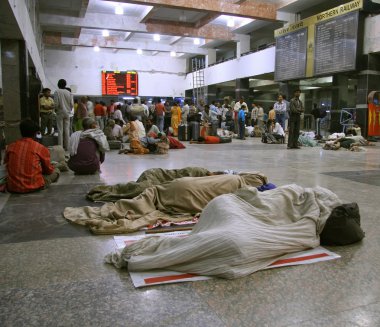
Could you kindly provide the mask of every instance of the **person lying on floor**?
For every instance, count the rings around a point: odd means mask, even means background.
[[[211,136],[207,136],[203,137],[199,137],[197,141],[191,140],[190,143],[193,144],[213,144],[228,143],[232,142],[232,138],[230,137]]]
[[[155,269],[162,269],[193,274],[215,276],[230,279],[242,277],[267,267],[287,254],[302,251],[322,245],[345,245],[360,241],[365,236],[361,228],[359,210],[356,204],[345,205],[334,193],[322,187],[306,188],[292,184],[261,193],[254,187],[241,188],[233,193],[221,195],[210,201],[203,210],[198,222],[188,236],[179,238],[159,237],[147,237],[127,246],[120,252],[107,254],[105,260],[119,268],[127,267],[129,271],[147,271]]]
[[[224,174],[238,174],[236,171],[228,170],[221,172],[212,172],[205,168],[199,167],[186,167],[179,169],[172,169],[154,168],[146,170],[138,177],[136,181],[132,181],[127,183],[122,183],[114,185],[102,185],[96,186],[89,191],[86,197],[90,200],[95,201],[109,202],[116,201],[120,199],[130,199],[135,197],[142,193],[146,188],[168,182],[184,177],[201,177]]]
[[[70,158],[68,162],[69,168],[77,174],[94,174],[100,170],[100,165],[105,161],[105,152],[110,150],[105,134],[98,127],[95,120],[93,118],[87,117],[82,122],[84,130],[75,132],[70,136],[70,145],[69,149],[70,153]]]
[[[201,212],[208,202],[219,195],[233,192],[240,188],[250,186],[260,186],[267,183],[266,177],[259,173],[241,173],[238,175],[217,175],[202,177],[184,177],[165,183],[147,188],[139,195],[131,199],[123,199],[119,200],[114,203],[107,203],[100,207],[83,207],[77,208],[67,207],[64,211],[64,217],[72,222],[83,225],[88,225],[93,233],[98,234],[112,234],[132,232],[154,223],[159,219],[171,221],[182,221],[191,219],[194,215]]]
[[[33,121],[28,119],[21,122],[19,126],[22,138],[8,145],[6,150],[4,162],[6,166],[8,176],[6,185],[8,192],[22,193],[26,193],[46,188],[52,183],[56,182],[59,177],[59,170],[55,168],[51,163],[49,150],[44,146],[35,140],[40,133],[40,127]]]
[[[364,146],[370,146],[374,144],[372,144],[362,136],[347,136],[336,139],[335,141],[327,141],[325,145],[324,144],[323,149],[330,150],[338,150],[339,148],[352,149],[355,147]]]

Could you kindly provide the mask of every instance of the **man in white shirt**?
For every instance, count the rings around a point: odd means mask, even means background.
[[[95,118],[94,111],[94,105],[93,103],[87,95],[87,109],[88,117],[93,118]]]
[[[185,99],[184,104],[181,111],[181,120],[183,124],[187,124],[187,120],[189,113],[190,109],[189,107],[188,100],[186,100]]]
[[[276,115],[276,122],[280,123],[281,126],[284,130],[285,128],[285,123],[287,111],[287,106],[285,102],[284,100],[283,102],[283,96],[280,94],[278,97],[278,101],[274,104],[274,108]]]
[[[258,109],[257,105],[253,103],[252,105],[251,118],[251,123],[253,127],[256,125],[257,125],[258,113],[259,110]]]
[[[65,150],[69,150],[70,128],[70,116],[71,110],[74,106],[73,95],[66,89],[67,81],[61,78],[58,82],[58,89],[54,94],[54,100],[56,113],[57,117],[58,141],[58,145],[63,146]]]

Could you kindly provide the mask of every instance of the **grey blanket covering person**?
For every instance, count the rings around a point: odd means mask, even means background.
[[[121,199],[131,199],[142,193],[146,188],[157,185],[162,183],[169,182],[175,179],[185,177],[201,177],[208,176],[212,174],[209,170],[201,167],[187,167],[179,169],[170,169],[154,168],[144,171],[134,183],[134,181],[127,183],[122,183],[114,185],[100,185],[93,188],[88,192],[87,197],[89,200],[96,201],[112,202]]]
[[[319,236],[329,215],[334,208],[342,203],[333,192],[321,187],[306,188],[296,185],[288,185],[261,193],[254,187],[242,188],[231,194],[225,194],[215,198],[205,207],[197,224],[189,235],[181,238],[147,237],[126,247],[120,252],[107,254],[105,261],[113,264],[118,268],[127,267],[129,271],[146,271],[154,269],[165,269],[174,271],[221,277],[231,279],[245,276],[268,266],[286,254],[316,247],[320,244]]]
[[[260,186],[267,183],[266,177],[259,173],[242,173],[239,175],[218,175],[202,177],[187,177],[176,179],[170,182],[147,188],[139,195],[132,199],[123,199],[119,200],[114,203],[106,203],[100,207],[88,207],[90,206],[76,208],[70,207],[65,208],[63,215],[67,219],[75,223],[89,226],[92,232],[96,234],[112,234],[133,232],[154,223],[159,219],[164,219],[170,221],[183,221],[191,219],[194,214],[200,213],[207,204],[214,198],[220,195],[234,192],[240,188],[248,186]]]

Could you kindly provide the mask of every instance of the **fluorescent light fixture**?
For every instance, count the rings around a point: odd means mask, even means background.
[[[194,45],[199,45],[200,43],[200,39],[199,38],[195,38],[193,41]]]
[[[93,50],[96,52],[99,52],[100,50],[99,46],[94,46]]]
[[[110,35],[108,30],[103,30],[102,32],[102,36],[105,37],[109,37],[109,35]]]
[[[234,18],[228,18],[227,21],[227,26],[230,27],[234,27],[235,25],[235,23]]]
[[[144,52],[140,49],[138,49],[136,50],[137,54],[142,55],[143,53]]]
[[[170,54],[171,57],[176,57],[176,52],[175,51],[171,51]]]
[[[155,42],[156,41],[160,41],[160,35],[158,34],[154,34],[153,38]]]
[[[119,5],[115,7],[115,14],[118,15],[123,15],[124,13],[123,7]]]

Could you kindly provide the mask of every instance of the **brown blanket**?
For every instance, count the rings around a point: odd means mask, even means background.
[[[208,176],[212,174],[209,170],[201,167],[186,167],[179,169],[171,169],[153,168],[144,171],[134,183],[134,181],[122,184],[110,185],[100,185],[91,189],[87,195],[87,198],[93,201],[113,202],[122,199],[131,199],[139,195],[147,188],[179,178],[186,177],[201,177]]]
[[[259,173],[243,173],[239,175],[220,175],[201,177],[196,178],[192,177],[185,177],[163,184],[148,188],[138,196],[132,199],[123,199],[113,203],[107,203],[100,207],[85,207],[75,208],[69,207],[65,209],[63,214],[65,218],[75,223],[89,226],[92,232],[96,234],[112,234],[133,232],[153,223],[160,219],[164,219],[170,221],[180,221],[187,220],[193,215],[202,211],[209,201],[220,195],[234,192],[239,189],[248,186],[260,186],[267,183],[266,177]]]

